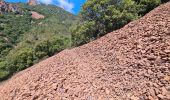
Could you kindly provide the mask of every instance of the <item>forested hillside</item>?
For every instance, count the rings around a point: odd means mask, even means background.
[[[121,28],[125,25],[134,20],[136,20],[140,18],[161,4],[166,2],[170,0],[87,0],[87,1],[83,6],[81,11],[79,17],[81,21],[75,23],[75,25],[70,28],[71,34],[72,32],[72,37],[73,45],[81,45],[87,43],[96,39],[108,33]]]
[[[32,65],[45,58],[53,55],[58,52],[59,52],[64,49],[70,47],[70,34],[68,31],[69,28],[76,17],[73,15],[67,12],[61,8],[51,5],[44,5],[42,4],[34,6],[30,6],[26,4],[21,3],[17,4],[13,4],[5,3],[3,7],[6,7],[4,11],[0,14],[0,80],[2,80],[6,78],[16,72],[24,69]],[[31,12],[33,11],[45,17],[39,19],[35,19]],[[8,5],[15,5],[15,8],[19,9],[19,11],[10,11]]]

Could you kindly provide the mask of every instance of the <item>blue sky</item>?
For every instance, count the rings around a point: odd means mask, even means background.
[[[86,0],[36,0],[39,2],[47,4],[54,4],[61,7],[70,12],[74,14],[78,14],[79,10],[80,12],[81,7]],[[26,2],[29,0],[6,0],[4,1],[11,2]]]

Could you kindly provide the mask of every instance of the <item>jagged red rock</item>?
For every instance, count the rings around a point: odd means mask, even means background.
[[[31,17],[34,19],[44,19],[46,17],[44,15],[37,13],[39,12],[31,11]]]
[[[37,5],[37,0],[28,0],[28,4],[31,6],[33,6]]]

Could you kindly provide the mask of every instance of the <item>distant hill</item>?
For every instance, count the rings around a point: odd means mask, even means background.
[[[68,30],[71,25],[76,18],[77,17],[61,8],[57,7],[53,5],[47,5],[41,4],[33,6],[27,5],[29,4],[19,3],[13,3],[1,2],[0,5],[0,60],[0,80],[2,80],[6,78],[16,72],[26,68],[36,63],[40,60],[53,55],[54,54],[66,48],[70,47],[70,34]]]

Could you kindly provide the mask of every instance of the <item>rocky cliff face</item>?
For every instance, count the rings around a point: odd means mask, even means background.
[[[39,12],[31,11],[31,17],[34,19],[41,19],[45,18],[45,16],[41,14],[37,13]]]
[[[6,2],[2,1],[0,1],[0,14],[6,13],[10,12],[21,13],[21,11],[18,7],[17,5],[10,4]]]
[[[37,3],[37,1],[35,0],[29,0],[28,3],[30,5],[36,5]]]

